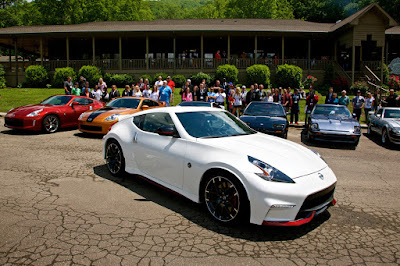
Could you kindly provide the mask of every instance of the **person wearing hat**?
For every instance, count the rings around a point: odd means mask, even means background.
[[[363,96],[361,96],[361,92],[362,91],[358,90],[356,96],[353,97],[352,101],[353,109],[353,113],[355,114],[358,121],[360,120],[361,112],[362,114],[362,109],[364,106],[365,100]]]
[[[79,84],[77,81],[71,91],[72,96],[73,95],[77,95],[78,97],[81,93],[81,89],[79,88]]]
[[[342,96],[338,99],[339,105],[343,105],[347,107],[348,107],[349,103],[350,103],[350,99],[349,98],[346,94],[347,93],[346,90],[344,90],[341,92]]]

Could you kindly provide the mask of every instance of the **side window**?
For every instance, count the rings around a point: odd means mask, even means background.
[[[149,104],[148,102],[149,107],[155,107],[160,105],[156,102],[151,100],[149,100]]]
[[[144,115],[144,117],[143,124],[141,129],[144,131],[151,132],[155,133],[161,126],[169,125],[170,126],[175,127],[173,122],[169,114],[167,113],[152,113]]]
[[[82,98],[77,97],[73,100],[79,103],[81,105],[89,105],[93,103],[93,100]]]
[[[133,118],[133,122],[139,129],[143,130],[143,127],[144,115],[139,115],[141,116],[136,116]]]

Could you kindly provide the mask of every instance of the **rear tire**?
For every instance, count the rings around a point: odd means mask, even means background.
[[[60,122],[59,118],[55,115],[48,115],[43,119],[42,124],[42,128],[44,132],[49,133],[54,133],[58,130],[60,126]]]
[[[124,174],[125,172],[125,159],[123,154],[122,149],[118,142],[114,140],[110,140],[107,144],[106,151],[106,161],[107,167],[111,174],[115,176],[120,176]]]
[[[241,183],[234,177],[225,173],[221,173],[208,178],[204,183],[203,192],[204,200],[203,202],[208,212],[214,220],[225,225],[232,225],[247,221],[249,221],[249,203],[247,195]]]

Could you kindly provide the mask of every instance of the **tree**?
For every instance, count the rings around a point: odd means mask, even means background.
[[[273,0],[228,0],[226,7],[226,16],[232,18],[277,18],[281,19],[286,18],[293,18],[293,12],[288,2],[284,0],[285,1]]]

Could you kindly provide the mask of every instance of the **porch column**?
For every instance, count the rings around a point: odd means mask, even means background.
[[[311,63],[311,39],[308,39],[308,45],[307,60],[308,75],[310,75]]]
[[[334,44],[334,57],[333,55],[334,61],[338,62],[337,61],[337,43],[339,42],[335,41]]]
[[[284,63],[285,53],[285,39],[283,35],[282,36],[281,42],[282,46],[281,50],[282,52],[281,58],[282,60],[282,64]]]
[[[231,46],[230,35],[228,35],[227,40],[228,47],[227,48],[227,54],[228,62],[230,62],[231,53],[230,49],[231,51]]]
[[[201,71],[203,71],[204,61],[204,37],[202,32],[201,36],[201,40],[200,45],[201,43],[201,49],[200,47],[201,51]]]
[[[119,69],[121,72],[122,68],[122,38],[123,37],[119,36]]]
[[[389,50],[389,40],[385,40],[386,48],[385,60],[386,64],[388,64],[388,60]]]
[[[381,59],[381,76],[380,74],[381,78],[380,76],[381,82],[381,86],[382,86],[384,81],[383,80],[383,69],[384,59],[384,55],[385,51],[384,50],[384,46],[382,46]]]
[[[40,41],[40,55],[41,65],[43,65],[43,38],[41,38]]]
[[[174,34],[173,39],[173,58],[174,56],[173,65],[173,73],[175,76],[176,72],[176,37]]]
[[[66,56],[67,58],[66,57],[67,61],[67,66],[69,66],[69,37],[67,37],[66,40]]]
[[[16,75],[15,78],[16,82],[16,86],[18,86],[18,71],[19,73],[18,64],[18,51],[17,42],[17,38],[15,38],[14,41],[14,48],[15,60],[15,64],[16,72],[15,70]]]
[[[255,37],[255,42],[254,57],[255,61],[253,62],[258,62],[256,61],[257,59],[258,45],[258,39],[256,34]]]
[[[96,55],[95,48],[95,38],[93,35],[92,40],[92,63],[94,67],[96,64],[95,53]]]
[[[353,41],[352,48],[352,84],[354,84],[355,74],[355,53],[356,51],[355,46]]]
[[[11,73],[12,65],[11,67],[12,60],[11,56],[12,58],[11,53],[11,49],[9,46],[9,68]]]
[[[146,70],[149,70],[149,57],[148,59],[149,55],[149,37],[150,36],[146,35]]]
[[[362,44],[360,47],[360,62],[364,61],[363,60],[362,55]]]

